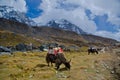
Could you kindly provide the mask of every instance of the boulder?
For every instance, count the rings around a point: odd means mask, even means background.
[[[0,46],[0,52],[11,52],[11,50],[6,47]]]
[[[23,43],[19,43],[21,44],[16,45],[16,50],[19,51],[26,51],[26,45]]]

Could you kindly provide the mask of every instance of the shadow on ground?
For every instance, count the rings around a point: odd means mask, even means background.
[[[38,67],[42,68],[48,66],[45,64],[38,64],[34,67],[36,68]]]

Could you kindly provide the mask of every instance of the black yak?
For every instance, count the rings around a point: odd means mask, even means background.
[[[98,54],[98,50],[96,49],[88,49],[88,56],[90,53],[94,53]]]
[[[47,64],[48,62],[48,67],[50,62],[52,66],[52,62],[53,64],[54,62],[57,69],[58,70],[61,64],[64,64],[66,68],[70,70],[71,65],[70,64],[71,59],[70,61],[67,61],[63,54],[57,54],[56,56],[53,54],[47,54],[46,59]]]
[[[46,57],[46,62],[48,63],[48,67],[50,62],[52,67],[54,65],[51,63],[55,63],[56,57],[54,54],[47,54]]]

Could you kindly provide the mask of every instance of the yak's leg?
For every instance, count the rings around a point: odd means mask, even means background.
[[[46,58],[47,65],[49,66],[49,62]]]
[[[51,61],[51,66],[53,66],[52,62]]]
[[[98,54],[98,51],[95,52]]]
[[[61,64],[59,64],[55,67],[57,67],[57,71],[58,70]]]
[[[91,52],[88,52],[88,56],[90,53]]]
[[[95,55],[95,52],[93,50],[93,55]]]
[[[57,71],[60,67],[61,63],[57,63],[55,64],[56,66]]]
[[[57,69],[58,70],[60,66],[58,64]]]

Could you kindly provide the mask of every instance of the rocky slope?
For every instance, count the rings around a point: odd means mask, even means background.
[[[69,31],[65,31],[61,29],[52,28],[48,27],[42,27],[44,26],[35,27],[37,26],[30,27],[27,25],[22,23],[16,22],[9,20],[5,20],[7,19],[0,18],[1,22],[0,23],[0,30],[7,30],[13,32],[17,34],[18,33],[23,35],[27,37],[32,37],[36,39],[41,41],[42,42],[54,42],[67,43],[72,44],[81,42],[84,43],[85,41],[82,37],[82,36],[77,34],[77,33]]]
[[[9,20],[1,18],[0,19],[0,30],[7,30],[15,33],[18,34],[18,33],[23,35],[27,37],[31,37],[36,39],[44,43],[45,42],[56,42],[70,44],[75,44],[79,46],[86,45],[90,45],[92,44],[97,45],[95,44],[100,45],[100,44],[103,45],[114,45],[112,44],[117,43],[117,41],[112,39],[105,38],[97,36],[85,34],[83,35],[78,34],[72,31],[68,31],[61,29],[56,28],[52,28],[44,26],[37,26],[29,27],[28,25],[14,21]]]
[[[0,6],[0,18],[3,18],[15,21],[19,22],[24,23],[30,26],[36,25],[36,23],[31,19],[26,16],[25,13],[24,13],[17,11],[14,10],[13,7],[5,6]]]
[[[0,30],[0,46],[15,46],[20,43],[23,43],[28,44],[32,43],[36,46],[39,46],[41,44],[40,41],[37,40],[32,38],[33,37],[27,37],[21,34],[19,34],[12,32],[4,30],[5,31],[1,30],[3,31]]]
[[[87,34],[83,34],[82,36],[84,39],[88,41],[88,43],[92,44],[97,43],[99,46],[102,42],[104,45],[113,45],[111,46],[115,45],[115,43],[119,42],[113,39],[102,37],[95,35]]]
[[[46,26],[57,28],[63,29],[64,30],[73,31],[79,34],[86,34],[86,32],[85,32],[80,28],[74,24],[73,24],[67,20],[63,19],[59,20],[53,20],[48,22]]]

